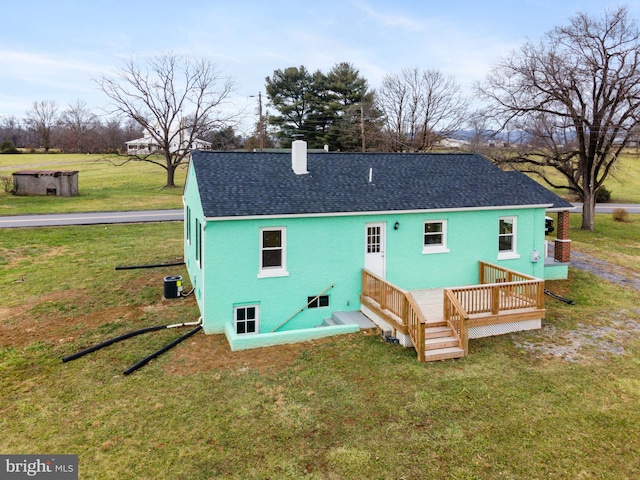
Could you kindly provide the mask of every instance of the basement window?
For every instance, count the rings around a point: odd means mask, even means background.
[[[307,301],[308,303],[308,308],[313,308],[328,307],[329,305],[329,295],[322,295],[318,297],[314,296],[309,296]]]
[[[236,334],[240,335],[255,334],[259,332],[259,305],[246,305],[244,306],[240,306],[234,307],[234,321]]]

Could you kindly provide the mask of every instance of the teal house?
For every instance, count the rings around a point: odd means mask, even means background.
[[[463,349],[466,341],[495,325],[515,324],[540,320],[545,309],[541,303],[543,279],[566,277],[569,258],[568,215],[571,205],[519,172],[505,172],[477,154],[309,153],[305,141],[294,141],[291,153],[268,153],[193,151],[184,191],[184,257],[206,333],[225,333],[233,350],[294,342],[359,330],[360,319],[373,322],[385,335],[415,348],[423,362],[422,344],[435,344],[436,358],[447,358],[445,341],[434,341],[436,320],[429,321],[429,312],[420,312],[416,292],[435,292],[440,297],[436,322],[452,326],[452,335]],[[559,213],[554,258],[547,257],[549,243],[545,237],[545,218],[549,211]],[[494,290],[472,295],[460,288],[487,285]],[[481,296],[493,306],[473,307]],[[521,302],[501,305],[507,297]]]

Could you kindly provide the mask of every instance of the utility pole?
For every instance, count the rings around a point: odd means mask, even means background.
[[[264,151],[263,150],[264,143],[263,134],[264,136],[263,127],[263,121],[262,104],[261,93],[260,91],[258,95],[259,101],[259,142],[260,152]]]

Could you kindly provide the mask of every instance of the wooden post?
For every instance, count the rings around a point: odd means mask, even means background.
[[[491,290],[492,313],[492,314],[496,315],[499,313],[500,297],[500,290],[498,286],[494,286],[490,288],[492,289]]]
[[[468,353],[468,318],[464,317],[461,317],[460,322],[461,323],[460,328],[460,336],[462,347],[464,351],[465,357]]]
[[[544,309],[544,281],[542,281],[537,284],[537,308],[540,309]]]

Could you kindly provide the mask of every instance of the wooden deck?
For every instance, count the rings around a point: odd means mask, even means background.
[[[509,329],[501,331],[501,326],[510,325],[541,319],[544,315],[544,281],[487,263],[479,262],[479,276],[481,283],[477,285],[440,289],[430,289],[406,291],[363,269],[361,304],[393,329],[395,334],[409,337],[421,362],[463,357],[468,353],[469,328],[491,328],[495,334],[506,333]]]
[[[443,301],[444,289],[426,289],[422,290],[413,290],[409,292],[419,307],[426,321],[427,325],[431,324],[440,323],[444,320],[444,305]]]

